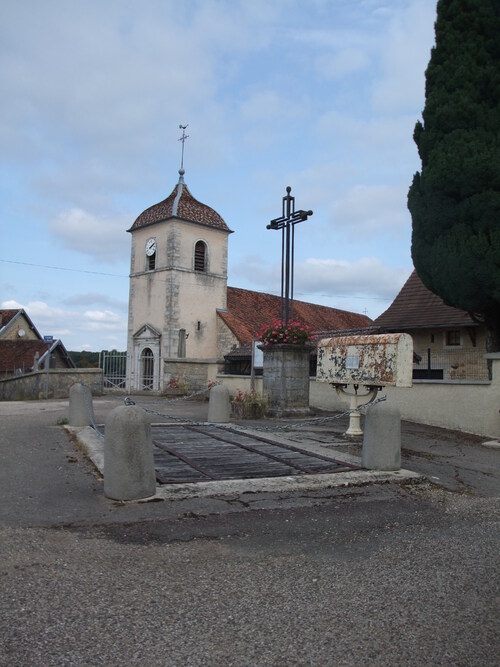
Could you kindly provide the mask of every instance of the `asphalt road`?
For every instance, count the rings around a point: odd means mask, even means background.
[[[56,665],[256,667],[398,665],[497,666],[499,651],[499,450],[483,447],[479,438],[408,424],[403,425],[404,467],[426,472],[433,481],[405,486],[390,484],[292,494],[258,493],[168,502],[118,504],[103,497],[100,477],[56,421],[67,414],[67,403],[0,404],[1,465],[0,470],[0,665],[35,667]],[[356,444],[338,444],[339,424],[310,429],[309,435],[355,452]],[[107,396],[93,403],[99,420],[117,401]],[[177,406],[193,416],[203,407]]]

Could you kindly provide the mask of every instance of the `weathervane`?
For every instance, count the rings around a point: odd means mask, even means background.
[[[182,129],[182,135],[179,139],[182,143],[181,165],[181,167],[182,171],[183,169],[184,150],[184,146],[186,139],[190,136],[185,134],[185,130],[188,126],[187,124],[183,126],[184,125],[180,124],[178,129]]]
[[[301,210],[295,211],[295,198],[290,195],[291,187],[287,186],[286,190],[287,194],[282,200],[282,216],[273,220],[267,225],[267,229],[282,230],[282,249],[281,272],[281,320],[287,323],[293,319],[293,293],[294,271],[293,265],[294,259],[294,225],[303,221],[313,214],[312,210],[307,211]]]

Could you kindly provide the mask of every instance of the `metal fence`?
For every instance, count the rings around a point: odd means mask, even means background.
[[[414,350],[413,380],[473,381],[487,381],[491,380],[487,361],[484,357],[484,350],[470,349],[455,349],[434,351],[429,348],[425,350]]]
[[[126,389],[126,371],[127,353],[113,351],[111,352],[101,352],[100,356],[99,367],[103,372],[103,387],[109,389]]]

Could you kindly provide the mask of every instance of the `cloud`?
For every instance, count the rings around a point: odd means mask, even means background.
[[[323,138],[323,146],[328,148],[333,160],[337,155],[345,159],[346,155],[350,155],[350,163],[357,163],[374,169],[378,166],[386,164],[393,169],[395,158],[404,168],[408,162],[413,163],[418,158],[412,138],[416,117],[408,114],[394,114],[380,115],[374,114],[358,116],[353,113],[345,113],[334,110],[329,110],[318,117],[315,128],[316,136]]]
[[[295,263],[294,278],[295,297],[305,300],[306,296],[327,297],[363,296],[370,298],[386,300],[394,297],[410,274],[411,269],[400,267],[391,267],[375,257],[365,257],[353,261],[334,259],[323,259],[311,257],[305,260]],[[265,264],[258,256],[250,256],[233,269],[232,273],[246,279],[256,287],[270,293],[279,293],[280,279],[280,266],[276,264]]]
[[[296,264],[295,277],[296,292],[310,293],[327,296],[368,296],[372,298],[387,299],[393,298],[399,290],[410,273],[407,269],[389,267],[377,258],[367,257],[354,261],[310,258]]]
[[[407,186],[371,185],[356,185],[351,188],[331,206],[330,224],[334,226],[348,229],[351,235],[369,234],[371,236],[385,232],[408,228],[408,214],[406,203]]]
[[[79,306],[88,306],[98,304],[102,306],[106,305],[119,310],[127,311],[128,307],[128,302],[108,296],[107,294],[96,292],[91,293],[77,293],[72,295],[64,300],[64,304],[68,306],[78,307]]]
[[[407,10],[399,13],[392,19],[381,58],[382,76],[374,82],[372,94],[373,111],[393,114],[397,111],[407,111],[415,108],[423,100],[425,80],[424,74],[430,57],[430,50],[434,41],[433,26],[436,14],[436,0],[413,0],[409,5]]]
[[[101,331],[106,330],[116,330],[117,325],[121,325],[122,319],[119,315],[109,310],[101,311],[97,310],[85,311],[83,314],[84,320],[83,327],[89,330],[97,330]]]
[[[98,333],[98,340],[108,340],[112,342],[120,342],[121,347],[125,348],[126,342],[127,320],[125,316],[108,309],[96,310],[72,310],[52,306],[44,301],[32,301],[22,304],[12,300],[2,302],[1,307],[8,309],[24,308],[40,333],[44,335],[52,335],[56,338],[60,338],[67,349],[84,349],[79,341],[91,335],[93,340]],[[95,344],[91,349],[96,349]]]
[[[129,216],[107,216],[101,215],[97,216],[80,209],[74,208],[62,212],[49,223],[50,232],[67,248],[99,260],[106,259],[110,261],[120,261],[129,254],[130,246],[130,240],[125,230],[132,224]]]
[[[334,53],[321,56],[317,61],[317,67],[322,73],[325,78],[338,79],[345,77],[364,69],[369,65],[370,59],[366,52],[358,48],[345,48]]]

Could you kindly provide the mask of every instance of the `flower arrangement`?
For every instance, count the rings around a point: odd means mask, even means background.
[[[237,418],[260,418],[264,417],[268,406],[268,400],[254,389],[247,391],[243,391],[238,388],[232,401],[233,415]]]
[[[167,387],[168,390],[175,390],[179,393],[188,393],[188,385],[187,380],[183,377],[175,376],[171,376],[168,382]]]
[[[286,323],[280,320],[278,320],[269,325],[265,325],[263,329],[256,334],[256,338],[261,341],[263,345],[282,344],[303,345],[310,341],[312,337],[312,332],[308,326],[296,321]]]

